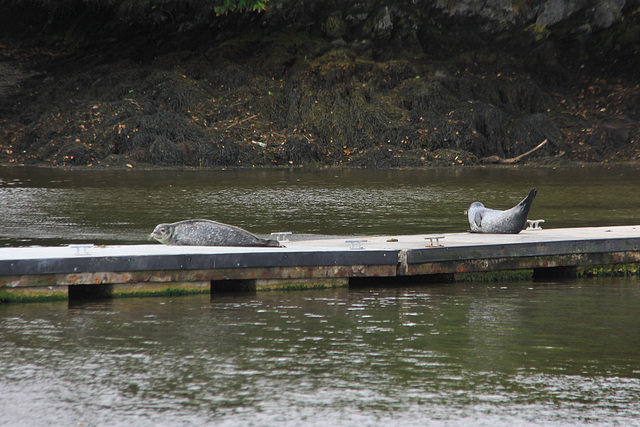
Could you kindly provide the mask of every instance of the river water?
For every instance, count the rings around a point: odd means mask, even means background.
[[[183,297],[163,297],[0,305],[0,425],[170,425],[491,425],[640,425],[640,279],[613,278],[379,287]],[[544,228],[640,224],[640,171],[632,168],[519,169],[451,169],[396,171],[345,170],[153,171],[67,171],[40,169],[0,168],[0,245],[55,245],[82,242],[120,244],[147,243],[146,237],[157,223],[200,217],[236,224],[262,235],[275,231],[327,235],[364,235],[466,231],[465,208],[475,199],[495,208],[511,208],[534,186],[539,190],[530,217],[545,220]]]
[[[617,167],[611,168],[530,169],[526,168],[394,170],[315,170],[151,171],[123,171],[97,170],[73,171],[27,168],[0,168],[0,246],[55,245],[73,243],[98,243],[119,244],[148,243],[147,236],[158,223],[194,218],[206,218],[236,225],[258,234],[285,231],[297,233],[333,235],[418,234],[436,232],[464,232],[469,228],[464,210],[474,201],[481,201],[488,207],[500,209],[510,208],[524,198],[533,186],[539,189],[529,218],[546,220],[544,226],[549,228],[610,225],[634,225],[640,223],[640,169]]]
[[[0,425],[135,425],[139,426],[218,425],[238,426],[249,425],[325,426],[334,425],[475,425],[498,426],[539,425],[640,425],[640,282],[636,279],[586,280],[561,282],[435,285],[404,288],[368,288],[258,293],[245,295],[135,298],[81,303],[67,302],[0,305]]]

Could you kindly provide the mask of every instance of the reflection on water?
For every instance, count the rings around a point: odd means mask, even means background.
[[[3,214],[0,230],[0,245],[64,244],[81,242],[114,244],[146,243],[148,235],[158,223],[194,218],[206,218],[237,225],[259,234],[268,234],[275,231],[337,235],[414,234],[437,232],[463,232],[469,228],[464,211],[472,201],[481,201],[487,206],[501,209],[513,207],[535,186],[539,191],[529,217],[546,219],[545,226],[552,228],[564,227],[639,224],[640,217],[640,170],[626,167],[605,168],[533,169],[526,168],[391,170],[312,170],[154,171],[119,171],[101,170],[67,171],[36,168],[0,168],[0,210]]]
[[[397,288],[343,289],[216,296],[137,298],[102,301],[0,305],[0,425],[384,425],[566,425],[599,424],[640,425],[636,417],[640,410],[640,280],[634,279],[579,280],[556,283],[529,282]],[[191,218],[208,218],[235,224],[260,234],[276,231],[346,235],[399,234],[466,231],[465,208],[477,199],[494,208],[508,208],[519,202],[533,185],[539,189],[530,217],[545,219],[545,228],[640,224],[640,170],[628,168],[516,169],[343,170],[143,171],[70,171],[0,167],[0,245],[91,243],[143,243],[156,224]]]
[[[604,424],[635,425],[640,408],[640,368],[637,357],[640,345],[640,282],[636,279],[610,279],[605,283],[589,279],[558,283],[464,284],[410,288],[340,289],[209,297],[143,298],[77,303],[50,303],[0,306],[0,388],[0,424],[43,425],[52,420],[59,425],[180,425],[214,423],[218,425],[383,425],[443,425]]]

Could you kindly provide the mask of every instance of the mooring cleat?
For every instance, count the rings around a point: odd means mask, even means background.
[[[96,245],[93,244],[71,244],[67,246],[70,248],[75,248],[76,250],[76,255],[87,255],[89,254],[88,250]]]
[[[345,243],[350,243],[350,249],[364,249],[364,247],[360,244],[366,242],[369,240],[363,239],[351,239],[349,240],[345,240]]]
[[[525,229],[526,230],[541,230],[542,228],[540,225],[540,224],[545,222],[545,220],[527,220],[527,225]]]
[[[281,242],[289,241],[288,240],[288,236],[293,234],[291,233],[293,232],[272,232],[270,235],[273,237],[275,237],[276,241]]]
[[[425,240],[430,240],[430,244],[426,247],[432,247],[443,246],[439,243],[439,239],[444,239],[444,236],[427,236],[426,235]],[[435,245],[434,243],[435,241]]]

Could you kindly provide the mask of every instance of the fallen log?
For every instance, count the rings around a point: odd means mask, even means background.
[[[491,156],[480,159],[480,162],[485,163],[514,164],[517,163],[525,157],[531,154],[539,149],[545,145],[548,141],[547,138],[538,145],[532,149],[518,156],[513,158],[503,159],[498,156]]]

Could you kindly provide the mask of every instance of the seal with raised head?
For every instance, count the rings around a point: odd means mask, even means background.
[[[149,237],[155,239],[164,244],[169,245],[217,246],[279,247],[281,245],[275,240],[263,239],[256,236],[248,231],[238,227],[214,221],[202,219],[192,219],[168,224],[161,224],[157,225]]]
[[[532,188],[527,196],[519,204],[512,208],[507,210],[499,210],[489,209],[479,202],[472,203],[467,211],[471,232],[482,233],[517,234],[525,228],[527,221],[529,211],[537,192],[537,188]]]

